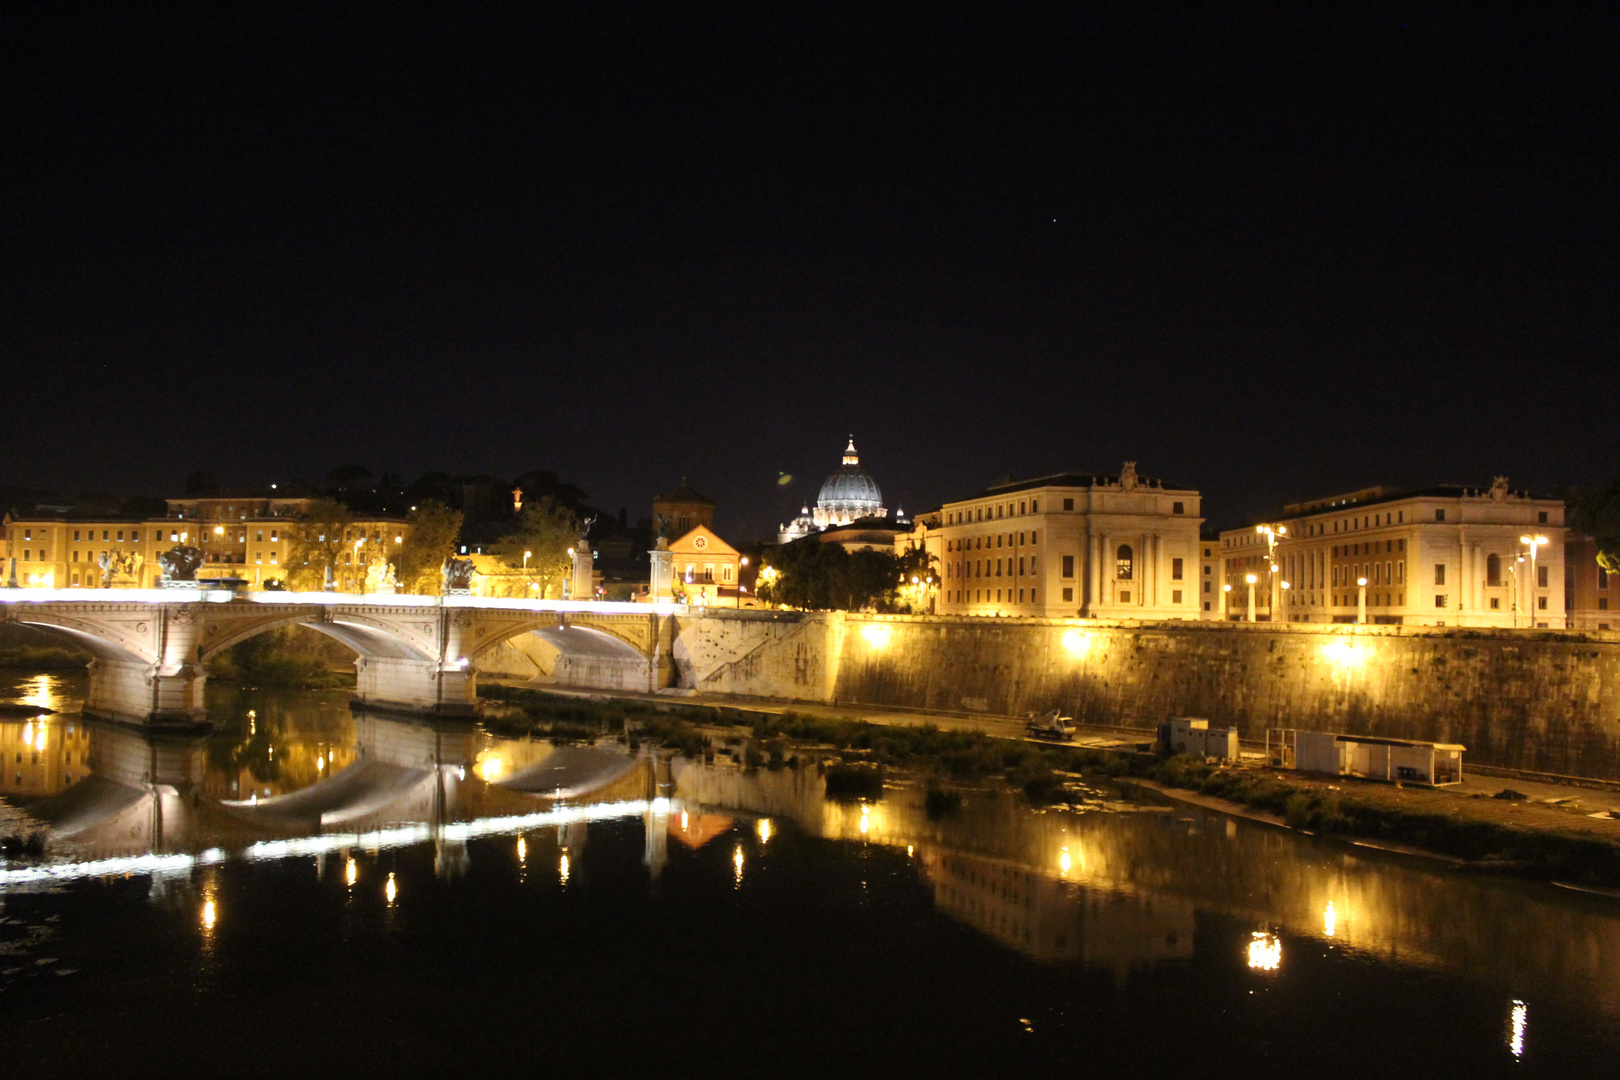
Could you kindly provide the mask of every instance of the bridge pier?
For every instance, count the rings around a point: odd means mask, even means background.
[[[372,707],[442,716],[471,716],[476,714],[476,672],[469,667],[426,660],[362,656],[355,660],[357,677],[355,701]]]
[[[150,663],[97,657],[89,666],[89,689],[84,709],[87,714],[121,721],[155,725],[194,725],[207,720],[203,692],[207,676],[199,664],[154,665]]]

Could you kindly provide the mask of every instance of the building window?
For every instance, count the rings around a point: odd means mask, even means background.
[[[74,530],[73,537],[74,541],[77,542],[81,540],[80,530]]]
[[[1061,576],[1065,578],[1073,578],[1075,575],[1075,556],[1071,555],[1062,555]]]
[[[1175,501],[1172,505],[1172,514],[1184,514],[1184,503],[1180,501]]]
[[[1032,514],[1039,513],[1039,499],[1030,501],[1030,511]],[[1032,603],[1034,595],[1032,591]]]
[[[1182,590],[1172,590],[1172,604],[1182,604]]]
[[[1018,603],[1022,604],[1024,601],[1024,596],[1025,590],[1021,588],[1018,591]]]
[[[1184,560],[1179,557],[1172,558],[1172,572],[1171,576],[1173,580],[1182,580],[1184,576],[1183,570]]]
[[[1131,603],[1131,590],[1123,590],[1118,593],[1120,603]]]
[[[1207,594],[1212,592],[1212,582],[1207,580],[1203,582],[1203,592]]]
[[[1548,607],[1548,598],[1545,596],[1539,596],[1537,599],[1537,607],[1541,610],[1546,610]]]
[[[1446,567],[1444,563],[1436,563],[1434,567],[1434,584],[1438,586],[1442,586],[1446,584]]]
[[[1549,567],[1545,565],[1539,565],[1537,568],[1537,584],[1539,588],[1547,588],[1549,584]]]
[[[1062,593],[1063,602],[1068,603],[1073,603],[1073,589],[1072,588],[1063,588]]]
[[[1444,594],[1435,594],[1435,608],[1445,608],[1447,605],[1447,596]]]
[[[1116,579],[1123,581],[1133,580],[1133,549],[1128,545],[1119,545],[1116,554]]]
[[[1066,511],[1072,511],[1074,508],[1074,498],[1065,498],[1063,501],[1063,509]]]
[[[1445,515],[1446,513],[1445,509],[1441,508],[1437,508],[1435,512],[1435,520],[1438,522],[1444,522],[1446,519]]]
[[[1022,501],[1019,504],[1019,509],[1018,513],[1022,515],[1026,513],[1026,503]],[[1020,594],[1020,601],[1022,598],[1022,594]]]
[[[1599,597],[1597,605],[1599,610],[1608,611],[1608,597]]]
[[[1538,515],[1538,523],[1545,524],[1549,522],[1549,511],[1540,511]]]
[[[1029,535],[1030,537],[1030,546],[1038,546],[1038,530],[1032,530]]]
[[[1608,588],[1608,572],[1600,565],[1597,569],[1597,588],[1602,589]]]
[[[1487,585],[1493,587],[1499,587],[1501,583],[1501,561],[1499,555],[1492,554],[1487,557],[1486,568]]]

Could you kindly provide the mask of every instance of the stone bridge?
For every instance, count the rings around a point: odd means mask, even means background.
[[[153,724],[190,724],[204,720],[205,661],[212,655],[266,631],[290,625],[306,626],[342,642],[357,653],[357,702],[375,707],[438,715],[470,715],[475,711],[476,665],[481,656],[517,635],[536,632],[565,654],[581,657],[586,665],[613,666],[620,686],[629,679],[645,681],[629,688],[653,690],[668,682],[678,605],[513,600],[459,596],[438,597],[275,592],[247,593],[206,589],[116,590],[18,590],[0,590],[4,619],[68,637],[93,654],[86,711],[95,715]]]

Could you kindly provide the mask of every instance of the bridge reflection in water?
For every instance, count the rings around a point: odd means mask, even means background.
[[[289,726],[272,716],[251,718],[244,731],[188,739],[81,721],[73,714],[0,724],[1,793],[51,829],[53,858],[38,866],[10,862],[0,873],[0,889],[16,890],[76,877],[150,872],[155,892],[225,858],[325,860],[346,854],[432,843],[436,873],[453,878],[468,864],[467,842],[485,836],[513,836],[521,866],[539,855],[537,830],[555,830],[556,871],[565,882],[578,872],[591,821],[640,818],[644,829],[643,859],[655,884],[676,849],[728,847],[738,888],[788,831],[839,842],[875,845],[912,861],[941,911],[1034,958],[1112,969],[1123,980],[1133,968],[1190,958],[1211,914],[1256,932],[1250,965],[1286,973],[1290,951],[1307,941],[1416,967],[1463,972],[1499,985],[1512,997],[1530,984],[1620,1012],[1620,918],[1606,902],[1562,895],[1545,886],[1484,879],[1187,809],[1128,811],[1116,800],[1084,812],[1032,812],[1011,794],[979,793],[943,820],[929,820],[921,790],[901,787],[868,804],[830,801],[815,769],[750,772],[639,752],[492,736],[475,724],[354,714],[340,706]]]

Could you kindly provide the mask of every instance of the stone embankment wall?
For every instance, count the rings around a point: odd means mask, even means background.
[[[1261,740],[1269,727],[1291,727],[1463,743],[1474,763],[1584,776],[1620,778],[1620,634],[1466,630],[1402,627],[1189,623],[1121,624],[1070,621],[740,612],[683,620],[674,650],[680,685],[710,692],[1009,715],[1056,707],[1087,722],[1149,726],[1176,714],[1207,717],[1214,725],[1236,725],[1245,739]]]

